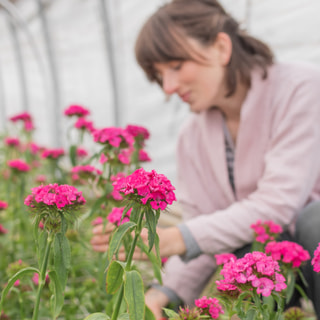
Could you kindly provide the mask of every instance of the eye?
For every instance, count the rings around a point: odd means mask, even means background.
[[[183,62],[184,61],[178,61],[176,62],[175,62],[171,64],[171,68],[176,71],[178,71],[182,68]]]

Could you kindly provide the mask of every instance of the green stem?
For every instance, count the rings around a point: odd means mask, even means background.
[[[52,241],[53,241],[53,237],[51,233],[49,233],[47,240],[44,257],[40,271],[39,279],[38,288],[34,310],[32,320],[38,320],[39,307],[40,303],[40,299],[42,290],[45,284],[46,273],[47,265],[48,265],[49,257]]]
[[[142,213],[140,210],[140,214],[138,219],[137,226],[135,232],[135,236],[131,246],[130,251],[127,257],[127,261],[125,269],[127,271],[129,271],[131,267],[131,264],[136,245],[139,236],[141,232],[142,226],[143,211]],[[116,304],[112,315],[111,320],[116,320],[118,316],[121,304],[123,299],[124,289],[124,285],[122,282],[119,294],[117,298]]]

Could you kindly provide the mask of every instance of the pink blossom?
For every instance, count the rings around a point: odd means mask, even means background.
[[[117,225],[118,226],[124,223],[129,221],[132,209],[132,208],[129,209],[123,218],[122,217],[124,209],[124,207],[119,207],[121,208],[115,207],[114,207],[107,217],[108,221]]]
[[[26,112],[25,112],[18,114],[9,118],[10,121],[15,122],[20,120],[25,122],[28,121],[32,121],[32,118],[30,114]]]
[[[0,235],[1,235],[5,234],[9,231],[5,228],[4,227],[1,223],[0,225]]]
[[[17,287],[20,285],[20,279],[18,279],[14,282],[14,286]]]
[[[24,123],[24,127],[25,131],[29,132],[30,131],[34,130],[35,129],[34,125],[32,121],[25,121]]]
[[[24,204],[32,208],[36,207],[38,203],[39,204],[50,206],[56,206],[59,210],[67,206],[82,205],[86,202],[82,195],[82,192],[78,191],[75,187],[68,185],[48,184],[50,185],[36,187],[31,189],[33,193],[25,198]]]
[[[303,262],[309,260],[310,256],[307,250],[304,250],[302,246],[294,242],[289,241],[285,241],[277,242],[273,241],[268,243],[265,249],[266,253],[271,255],[275,260],[280,261],[287,264],[291,264],[293,268],[299,268]]]
[[[74,123],[75,128],[83,130],[88,130],[86,131],[93,132],[95,130],[93,126],[93,122],[86,119],[82,117],[81,117]]]
[[[20,140],[17,138],[10,137],[6,137],[4,141],[7,146],[16,147],[20,145]]]
[[[0,199],[0,210],[3,210],[7,208],[8,207],[8,203],[4,201],[1,201]]]
[[[48,149],[44,150],[41,156],[43,158],[53,159],[57,159],[63,156],[65,153],[64,149],[60,148],[56,148],[58,149]]]
[[[99,163],[103,164],[107,162],[108,161],[108,157],[103,153],[101,153],[99,161]]]
[[[24,161],[20,159],[15,159],[13,160],[9,160],[7,163],[10,168],[17,171],[22,172],[28,172],[30,170],[30,166]]]
[[[32,144],[31,142],[29,146],[28,146],[30,149],[31,154],[36,155],[41,149],[41,147],[40,147],[36,144],[32,142]]]
[[[257,242],[264,243],[274,240],[277,236],[279,234],[283,232],[283,230],[281,226],[276,224],[272,221],[266,221],[262,222],[259,219],[256,223],[251,225],[251,228],[254,230],[255,234],[255,238]]]
[[[134,150],[130,149],[125,149],[121,150],[118,156],[119,161],[124,164],[129,165],[130,163],[132,152]]]
[[[99,130],[97,130],[93,131],[93,135],[94,141],[103,144],[109,144],[114,147],[118,148],[120,147],[125,148],[132,147],[134,143],[134,139],[133,136],[124,129],[116,127],[109,127]]]
[[[102,173],[102,171],[98,169],[93,166],[89,165],[80,165],[73,167],[71,170],[72,173],[83,174],[88,174],[101,175]]]
[[[33,283],[37,286],[39,285],[39,275],[38,273],[34,273],[34,274],[32,278]],[[50,281],[49,275],[47,274],[46,273],[45,282],[47,285]]]
[[[262,294],[264,296],[269,296],[274,288],[274,284],[272,280],[268,278],[262,277],[264,278],[256,278],[256,279],[252,281],[252,286],[257,288],[257,292],[258,294]]]
[[[224,312],[220,304],[219,303],[218,299],[214,298],[208,298],[205,296],[204,296],[199,299],[195,300],[195,305],[202,310],[201,314],[208,315],[209,315],[214,319],[220,318],[219,317],[220,314],[224,314]]]
[[[113,183],[114,189],[132,197],[133,195],[137,200],[137,201],[143,204],[149,203],[153,209],[159,209],[164,210],[168,204],[172,204],[176,199],[174,192],[175,188],[173,187],[171,183],[163,174],[158,174],[154,169],[150,172],[146,172],[142,167],[133,172],[132,174],[118,180]]]
[[[145,140],[149,138],[150,134],[148,130],[145,128],[141,126],[133,125],[127,125],[126,129],[132,136],[137,137],[141,136],[140,137]]]
[[[319,243],[316,249],[315,249],[313,258],[311,262],[311,263],[313,266],[313,270],[316,272],[320,272],[320,243]]]
[[[121,193],[115,187],[112,192],[110,194],[113,199],[119,201],[123,200],[123,197]],[[125,174],[121,172],[115,175],[112,175],[110,178],[111,182],[113,182],[117,181],[122,178],[125,177]]]
[[[78,146],[76,153],[77,151],[77,156],[81,158],[84,157],[88,156],[88,153],[86,149],[79,147]]]
[[[45,175],[41,174],[37,176],[35,180],[37,182],[42,183],[46,182],[47,178]]]
[[[70,117],[72,116],[83,117],[90,114],[89,110],[79,105],[70,105],[69,107],[65,109],[64,114],[65,115]]]
[[[139,150],[138,158],[140,162],[150,162],[151,160],[151,159],[146,151],[142,149]]]
[[[232,259],[235,260],[237,259],[235,255],[231,253],[224,253],[222,254],[217,254],[214,256],[216,260],[216,264],[218,265],[222,265],[228,262]]]

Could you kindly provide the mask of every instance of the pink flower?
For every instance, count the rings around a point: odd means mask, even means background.
[[[36,144],[32,142],[28,147],[29,147],[31,154],[35,155],[38,154],[38,153],[41,149],[41,147],[40,147]]]
[[[6,234],[8,231],[6,228],[5,229],[1,223],[0,226],[0,235]]]
[[[264,296],[269,296],[274,288],[274,284],[272,280],[268,278],[257,278],[252,281],[252,286],[257,288],[257,292],[258,294],[262,294]]]
[[[25,121],[24,123],[24,127],[25,131],[29,132],[30,131],[34,130],[35,128],[32,121]]]
[[[12,147],[16,147],[20,145],[20,140],[17,138],[10,137],[6,137],[4,141],[6,145]]]
[[[7,163],[10,168],[16,171],[21,172],[28,172],[30,170],[30,166],[24,161],[20,159],[15,159],[13,160],[9,160]]]
[[[32,278],[33,283],[37,286],[39,285],[39,275],[38,273],[34,273],[33,277]],[[49,275],[47,274],[45,278],[45,282],[47,285],[50,281]]]
[[[82,117],[81,117],[74,123],[75,128],[83,130],[88,130],[86,131],[93,132],[95,130],[93,126],[93,122],[91,121],[89,121]]]
[[[70,105],[69,107],[65,109],[64,114],[65,115],[70,117],[72,116],[83,117],[90,114],[89,110],[79,105]]]
[[[283,230],[281,226],[276,224],[272,221],[266,221],[262,222],[259,219],[256,223],[251,225],[251,228],[254,230],[255,234],[255,238],[257,242],[264,243],[274,240],[277,236],[279,234],[283,232]]]
[[[124,209],[124,207],[118,208],[119,207],[114,207],[107,217],[108,221],[117,225],[118,226],[130,220],[130,216],[132,209],[132,208],[128,210],[128,211],[122,219],[122,217]]]
[[[78,205],[82,205],[86,202],[82,195],[82,192],[78,191],[75,187],[68,185],[48,184],[50,185],[36,187],[31,189],[32,190],[32,194],[26,197],[24,204],[32,208],[39,206],[37,204],[48,206],[55,206],[59,209],[71,206]]]
[[[142,149],[139,150],[138,158],[140,162],[150,162],[151,160],[151,159],[146,151]]]
[[[28,122],[32,121],[32,118],[30,114],[26,112],[25,112],[18,114],[9,118],[10,121],[15,122],[20,121],[20,120],[25,122],[30,121]]]
[[[93,166],[89,165],[79,165],[72,168],[71,173],[82,174],[102,175],[102,171],[98,169]]]
[[[201,314],[208,315],[210,315],[213,319],[217,319],[218,318],[220,314],[224,314],[224,312],[220,304],[219,303],[218,299],[214,298],[208,298],[205,296],[202,297],[202,298],[195,300],[195,305],[202,310]]]
[[[277,242],[273,241],[268,243],[265,249],[266,253],[271,255],[275,260],[280,261],[287,264],[291,264],[293,268],[299,268],[303,262],[309,260],[310,256],[307,250],[304,250],[302,246],[294,242],[289,241],[285,241]]]
[[[149,131],[145,128],[141,126],[133,125],[127,125],[126,129],[132,136],[136,137],[140,137],[145,140],[149,138],[150,136],[150,135]]]
[[[316,272],[320,272],[320,242],[314,252],[314,256],[311,262],[311,263],[313,266],[313,270]]]
[[[84,157],[88,156],[88,154],[87,150],[83,149],[85,148],[78,147],[76,153],[77,151],[77,156],[81,158]]]
[[[43,158],[53,159],[57,159],[63,156],[65,153],[64,149],[60,148],[56,148],[58,149],[48,149],[44,150],[41,156]]]
[[[124,129],[116,127],[110,127],[99,130],[97,130],[93,131],[93,135],[94,141],[103,144],[108,144],[116,148],[120,148],[118,147],[125,148],[132,147],[134,143],[134,139],[132,135],[130,134]]]
[[[216,260],[217,265],[222,265],[228,262],[233,259],[234,260],[236,260],[237,259],[235,255],[231,253],[224,253],[222,254],[217,254],[214,256]]]
[[[103,153],[101,153],[99,161],[99,163],[103,164],[107,162],[108,161],[108,157]]]
[[[37,176],[35,180],[37,182],[41,183],[45,183],[47,179],[45,175],[41,174]]]
[[[130,163],[132,153],[132,149],[124,149],[122,150],[121,150],[118,156],[119,161],[124,164],[129,165]]]
[[[168,204],[172,204],[176,199],[174,192],[175,189],[167,178],[164,175],[156,173],[153,169],[151,172],[146,172],[142,167],[133,172],[132,174],[125,177],[121,178],[113,183],[114,189],[119,191],[132,198],[136,199],[140,203],[145,204],[149,203],[153,209],[157,210],[158,209],[164,210]]]
[[[7,208],[8,207],[8,203],[4,201],[1,201],[0,199],[0,210],[3,210]]]

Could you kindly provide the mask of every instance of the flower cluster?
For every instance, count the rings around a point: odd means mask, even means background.
[[[200,319],[201,313],[200,315],[200,311],[196,308],[189,309],[188,307],[182,308],[180,305],[178,313],[178,317],[177,320],[196,320]],[[165,319],[167,318],[162,318]]]
[[[34,128],[31,115],[29,113],[25,112],[18,114],[9,118],[9,120],[13,122],[22,121],[24,124],[24,128],[26,131],[30,131],[34,129]]]
[[[80,165],[73,167],[71,171],[73,180],[77,180],[81,177],[87,178],[91,177],[93,178],[102,174],[102,171],[98,169],[93,166],[89,165]]]
[[[20,140],[17,138],[10,137],[6,137],[4,141],[7,146],[12,147],[18,147],[20,144]]]
[[[65,153],[64,149],[60,148],[56,148],[58,149],[47,149],[43,151],[41,157],[44,158],[53,159],[57,159],[63,156]]]
[[[39,186],[31,189],[33,194],[27,196],[24,202],[29,207],[33,208],[38,206],[38,204],[42,204],[48,206],[53,206],[59,209],[71,206],[78,205],[82,205],[86,202],[82,195],[82,192],[78,191],[75,187],[68,185],[49,184],[45,186]]]
[[[282,233],[283,230],[281,226],[276,224],[272,221],[266,221],[262,222],[259,219],[256,223],[251,225],[250,227],[254,230],[255,234],[255,239],[257,242],[264,243],[275,240],[278,234]]]
[[[313,266],[313,270],[316,272],[320,272],[320,243],[319,243],[315,251],[314,252],[314,256],[311,262],[311,263]]]
[[[95,129],[92,121],[89,121],[82,117],[81,117],[74,123],[75,128],[82,130],[86,130],[90,132],[93,132]]]
[[[114,147],[118,148],[119,147],[127,148],[128,147],[132,147],[134,143],[134,139],[132,135],[126,130],[118,127],[109,127],[102,129],[93,131],[93,135],[94,141],[103,144],[109,144]]]
[[[113,183],[114,189],[121,192],[140,203],[146,204],[149,203],[153,209],[159,209],[164,210],[168,204],[172,204],[176,199],[174,192],[175,188],[174,188],[169,180],[162,174],[158,174],[153,170],[150,172],[145,171],[143,168],[139,168],[130,175],[119,179]]]
[[[83,117],[90,114],[89,110],[79,105],[70,105],[69,107],[65,109],[64,114],[65,115],[70,117],[75,116],[79,117]]]
[[[81,147],[78,147],[76,151],[77,156],[81,158],[88,156],[88,151],[85,149]]]
[[[8,207],[8,203],[4,201],[1,201],[0,199],[0,210],[3,210],[7,208]]]
[[[224,312],[219,302],[216,298],[208,298],[205,296],[202,297],[202,298],[195,300],[195,305],[199,308],[201,309],[201,314],[204,315],[209,315],[214,319],[220,318],[219,317],[220,314],[224,314]]]
[[[129,221],[132,209],[131,207],[122,219],[122,217],[124,209],[124,207],[119,207],[121,208],[116,207],[115,206],[109,214],[107,218],[109,222],[113,223],[118,226],[124,223]]]
[[[142,149],[140,149],[138,154],[138,158],[140,162],[150,162],[151,160],[151,159],[146,151]]]
[[[269,296],[273,290],[279,292],[286,288],[285,277],[279,273],[280,269],[278,262],[271,257],[262,252],[255,251],[251,253],[247,253],[244,257],[236,260],[232,260],[224,265],[220,275],[223,275],[224,279],[216,281],[217,289],[221,292],[225,292],[228,294],[236,296],[239,293],[245,290],[252,290],[252,288],[256,288],[256,292],[265,296]]]
[[[140,137],[145,140],[149,138],[150,136],[150,135],[149,131],[145,128],[141,126],[131,125],[127,125],[126,127],[126,131],[130,133],[133,137]]]
[[[303,262],[310,259],[310,255],[307,250],[306,250],[300,245],[294,242],[288,241],[284,241],[278,242],[272,241],[267,244],[265,250],[267,254],[271,255],[274,260],[280,261],[286,264],[291,264],[293,268],[299,268]]]
[[[30,166],[24,161],[20,159],[12,159],[14,160],[9,160],[7,163],[10,168],[17,172],[28,172],[30,170]]]
[[[214,256],[216,260],[216,264],[219,265],[223,265],[231,261],[232,260],[236,260],[237,258],[234,254],[230,253],[224,253],[222,254],[217,254]]]

